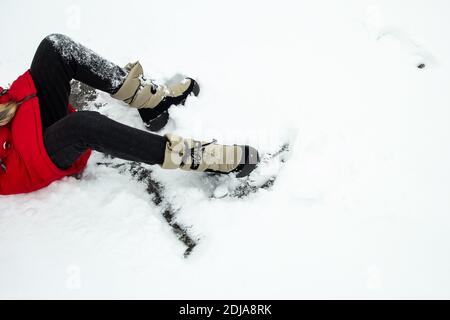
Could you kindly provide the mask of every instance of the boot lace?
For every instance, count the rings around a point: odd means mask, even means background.
[[[152,94],[156,94],[159,87],[159,86],[160,85],[156,84],[156,80],[152,79],[148,79],[142,75],[143,76],[139,77],[140,85],[140,89],[148,85],[150,86],[151,92]]]
[[[217,141],[218,140],[214,139],[210,142],[204,143],[202,145],[201,141],[194,141],[194,146],[190,149],[186,141],[185,142],[185,152],[182,158],[182,166],[184,166],[190,156],[191,160],[192,158],[191,169],[196,170],[200,165],[203,158],[203,155],[206,147],[217,142]]]

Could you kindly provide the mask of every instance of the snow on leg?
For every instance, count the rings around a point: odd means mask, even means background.
[[[73,78],[82,82],[96,89],[110,93],[115,93],[121,86],[127,74],[125,70],[117,65],[107,60],[90,49],[62,34],[52,34],[45,38],[51,42],[53,46],[59,54],[64,62],[70,67],[71,74]]]

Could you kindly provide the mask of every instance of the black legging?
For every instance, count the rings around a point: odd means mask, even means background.
[[[69,168],[78,157],[89,148],[123,159],[153,164],[163,164],[166,138],[119,123],[95,111],[79,111],[75,113],[69,114],[67,109],[70,92],[70,80],[75,79],[88,85],[111,94],[115,93],[120,88],[127,74],[125,70],[101,57],[92,51],[66,36],[58,34],[52,34],[43,39],[36,52],[30,70],[31,74],[36,86],[39,101],[45,147],[51,159],[59,168],[64,169]]]

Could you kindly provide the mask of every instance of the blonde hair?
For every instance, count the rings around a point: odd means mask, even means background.
[[[0,126],[3,126],[7,124],[11,121],[15,114],[17,109],[17,103],[13,101],[10,101],[4,104],[0,104]]]

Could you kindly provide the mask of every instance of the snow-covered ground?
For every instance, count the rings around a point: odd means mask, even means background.
[[[251,143],[265,152],[288,140],[294,148],[273,189],[263,190],[244,199],[210,199],[198,174],[155,169],[155,176],[165,185],[167,199],[179,210],[178,219],[202,240],[189,259],[183,259],[184,246],[178,241],[140,183],[112,169],[94,165],[103,155],[95,152],[81,181],[69,177],[33,194],[0,197],[0,298],[427,298],[450,298],[450,44],[448,40],[450,7],[449,1],[366,0],[252,1],[50,1],[3,0],[0,12],[1,41],[0,84],[7,85],[29,67],[35,49],[43,37],[54,32],[67,34],[120,65],[139,59],[150,77],[165,80],[180,72],[199,79],[203,89],[201,96],[189,100],[184,108],[171,108],[171,122],[165,131],[206,139],[214,137],[225,143]],[[99,101],[109,103],[100,111],[117,120],[143,129],[136,111],[102,94]]]

